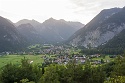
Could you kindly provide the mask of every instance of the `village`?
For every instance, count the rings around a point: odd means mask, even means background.
[[[33,49],[32,52],[27,53],[33,55],[33,54],[44,55],[40,58],[44,59],[44,63],[47,64],[55,63],[58,64],[66,64],[71,61],[73,61],[77,64],[83,64],[87,61],[91,62],[91,64],[96,65],[106,63],[111,61],[113,59],[111,58],[115,58],[115,57],[111,57],[102,55],[102,56],[99,54],[90,55],[86,55],[82,53],[80,53],[80,49],[76,48],[77,47],[63,46],[55,46],[50,44],[46,44],[42,46],[42,49],[41,47],[37,45],[36,47],[37,49],[31,48]],[[39,47],[41,49],[38,49]]]
[[[106,56],[98,54],[90,55],[86,55],[82,53],[80,53],[80,49],[79,49],[75,47],[63,46],[64,45],[60,46],[56,46],[49,44],[43,44],[45,45],[40,46],[42,45],[34,45],[28,48],[30,49],[28,51],[16,52],[6,52],[0,53],[0,56],[11,55],[35,55],[33,56],[41,55],[41,57],[39,58],[43,59],[43,63],[48,65],[49,64],[53,64],[51,63],[58,64],[66,64],[70,62],[70,61],[74,61],[77,64],[83,64],[88,61],[92,63],[90,64],[96,65],[106,63],[111,61],[113,57]]]

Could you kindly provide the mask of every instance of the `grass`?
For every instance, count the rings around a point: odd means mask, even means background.
[[[7,64],[7,63],[20,64],[21,64],[21,59],[25,58],[24,57],[28,59],[29,61],[33,61],[33,64],[41,64],[43,62],[43,58],[40,58],[44,55],[9,55],[7,56],[1,56],[0,59],[0,68],[1,68]]]
[[[70,54],[80,54],[78,53],[82,50],[78,49],[76,51],[73,47],[71,50],[70,48]]]
[[[92,60],[99,60],[103,59],[104,61],[108,60],[111,61],[115,59],[111,58],[107,55],[107,56],[104,57],[106,58],[100,57],[96,58],[92,58]]]

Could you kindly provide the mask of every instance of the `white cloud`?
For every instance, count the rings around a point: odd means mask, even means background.
[[[125,4],[125,0],[69,0],[71,3],[75,5],[76,6],[71,8],[74,8],[74,13],[78,14],[79,15],[83,15],[83,16],[85,19],[83,22],[87,23],[88,22],[93,18],[95,17],[93,16],[96,16],[101,10],[106,9],[112,8],[115,7],[124,7],[125,6],[124,2]]]
[[[51,17],[55,18],[56,19],[63,19],[73,21],[79,21],[83,23],[87,23],[88,22],[103,9],[105,9],[115,7],[123,7],[125,2],[125,0],[92,0],[0,0],[0,15],[5,17],[15,22],[19,20],[24,18],[29,19],[34,19],[39,21],[42,22],[47,19]]]

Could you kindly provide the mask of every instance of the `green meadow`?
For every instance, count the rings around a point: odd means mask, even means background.
[[[7,64],[7,63],[11,63],[19,65],[21,64],[21,59],[24,59],[24,57],[28,59],[29,62],[32,61],[34,62],[31,64],[36,64],[40,65],[43,61],[43,60],[42,56],[44,55],[8,55],[6,56],[1,56],[0,59],[0,68],[1,68]]]
[[[106,60],[113,61],[114,59],[115,58],[110,58],[109,55],[107,55],[104,57],[92,58],[92,60],[99,60],[103,59],[105,62]]]

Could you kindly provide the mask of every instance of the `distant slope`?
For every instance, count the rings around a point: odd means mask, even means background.
[[[20,24],[25,24],[29,23],[34,27],[35,27],[41,24],[42,23],[40,23],[35,20],[21,19],[23,20],[21,20],[14,24],[17,26],[22,25]]]
[[[49,19],[42,23],[41,27],[37,30],[39,30],[39,34],[40,33],[50,42],[60,42],[66,40],[76,31],[80,28],[82,28],[83,25],[84,27],[84,25],[80,23],[76,26],[80,26],[78,27],[72,27],[74,26],[70,23],[72,22],[67,22],[63,20],[56,20],[52,18]],[[75,26],[75,23],[74,24]]]
[[[4,18],[0,16],[0,52],[7,51],[14,51],[18,50],[23,49],[24,46],[25,48],[26,42],[26,40],[22,37],[23,36],[19,34],[16,28],[12,23],[13,22],[8,21],[10,20]]]
[[[17,26],[22,25],[20,24],[25,24],[30,23],[40,35],[41,36],[44,38],[46,43],[54,43],[61,42],[66,40],[75,32],[79,29],[83,27],[84,25],[82,23],[78,22],[68,22],[62,19],[60,20],[56,20],[52,18],[49,19],[42,23],[40,23],[34,20],[27,20],[25,19],[20,21],[15,24]]]
[[[45,40],[35,29],[30,23],[26,23],[28,24],[22,24],[17,27],[17,29],[23,36],[27,38],[28,41],[32,44],[39,44],[43,43],[44,39]]]
[[[76,46],[83,46],[87,48],[88,46],[95,47],[96,47],[102,44],[107,42],[111,39],[117,34],[121,32],[124,28],[122,24],[115,23],[114,20],[116,20],[116,18],[113,18],[118,16],[116,15],[124,9],[118,8],[113,8],[111,9],[107,9],[103,10],[84,27],[76,32],[75,34],[70,37],[68,41],[69,43],[70,44]],[[122,20],[119,18],[117,18],[117,20]],[[119,16],[122,14],[117,15]]]

